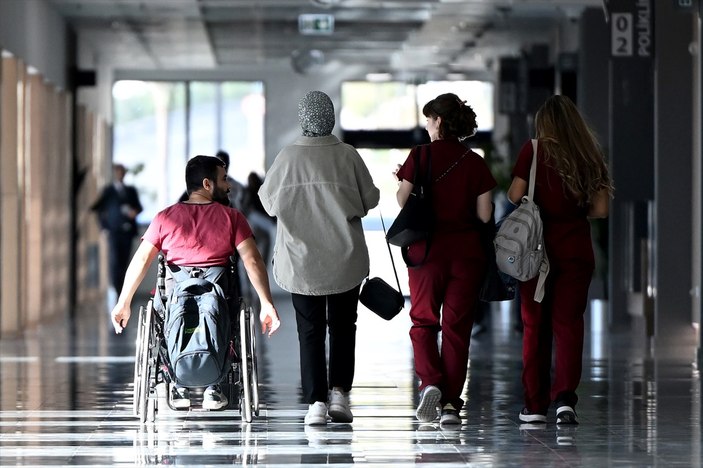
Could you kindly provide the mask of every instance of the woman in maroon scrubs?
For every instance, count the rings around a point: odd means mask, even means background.
[[[538,141],[536,180],[534,200],[539,207],[543,224],[545,249],[550,265],[545,287],[545,296],[540,304],[533,299],[538,278],[520,284],[521,313],[524,326],[523,345],[523,381],[525,406],[518,416],[521,421],[531,423],[544,423],[550,403],[555,401],[557,424],[578,424],[575,409],[578,398],[576,392],[581,376],[584,333],[584,316],[594,264],[589,218],[603,218],[607,216],[613,187],[603,155],[596,139],[573,103],[567,96],[555,95],[546,100],[535,116],[536,137]],[[528,140],[521,149],[513,171],[513,180],[507,196],[516,205],[527,192],[533,145]],[[554,379],[550,377],[553,340],[555,355]]]
[[[441,424],[461,424],[459,413],[464,402],[460,397],[466,379],[470,336],[480,288],[486,270],[486,257],[481,248],[479,226],[490,219],[492,209],[491,192],[496,183],[482,157],[464,146],[459,140],[474,134],[477,128],[475,112],[454,94],[448,93],[429,101],[423,109],[431,142],[429,146],[431,162],[428,166],[427,148],[415,147],[396,174],[400,183],[397,195],[399,205],[404,205],[413,187],[415,152],[420,151],[420,171],[424,174],[431,165],[431,197],[436,217],[436,225],[426,260],[418,267],[408,268],[411,299],[410,316],[413,324],[410,333],[414,351],[415,369],[420,381],[420,399],[416,413],[417,419],[424,423],[435,420],[441,407]],[[413,263],[420,262],[425,254],[425,242],[419,242],[410,246],[408,256]],[[437,336],[442,331],[441,350],[438,346]]]

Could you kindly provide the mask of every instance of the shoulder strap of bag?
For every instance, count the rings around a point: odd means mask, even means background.
[[[536,288],[535,293],[533,297],[536,302],[541,302],[544,296],[545,292],[546,279],[550,269],[550,265],[546,251],[545,252],[541,265]],[[533,149],[533,155],[530,172],[530,177],[528,191],[528,197],[534,204],[534,193],[536,182],[537,151],[538,145],[538,139],[532,139],[531,141]]]
[[[384,239],[386,239],[385,243],[386,242],[393,269],[396,281],[398,287],[398,291],[401,291],[401,288],[397,271],[392,254],[391,247],[390,249],[390,244],[387,239],[387,234],[385,225],[381,211],[379,210],[379,214],[384,232]]]
[[[442,179],[443,178],[453,169],[466,157],[471,150],[467,149],[465,153],[458,159],[442,174],[434,180],[435,183]]]
[[[533,154],[530,171],[528,190],[528,198],[533,201],[536,179],[537,154],[537,150],[538,140],[533,138],[531,141],[533,149]]]

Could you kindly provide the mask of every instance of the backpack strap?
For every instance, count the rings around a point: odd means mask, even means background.
[[[545,289],[546,279],[548,274],[550,270],[550,264],[546,252],[545,252],[544,256],[540,265],[540,269],[537,284],[533,298],[536,302],[541,303],[545,293]]]
[[[532,139],[531,141],[533,149],[533,156],[531,164],[529,180],[528,187],[528,197],[530,200],[534,200],[534,193],[536,182],[537,151],[538,141],[537,139]]]
[[[546,279],[550,269],[550,265],[546,251],[540,265],[540,269],[535,293],[533,297],[536,302],[541,302],[544,296],[545,290]],[[531,141],[533,149],[533,156],[531,164],[528,189],[528,198],[534,203],[534,193],[536,182],[537,151],[538,145],[538,139],[532,139]]]

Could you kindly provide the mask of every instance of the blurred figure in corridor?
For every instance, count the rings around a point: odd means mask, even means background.
[[[91,210],[97,213],[101,228],[107,232],[109,244],[109,262],[110,282],[117,295],[120,295],[131,252],[133,240],[137,233],[136,217],[143,210],[136,188],[123,183],[127,170],[123,164],[113,164],[113,182],[103,189],[100,196],[91,206]]]

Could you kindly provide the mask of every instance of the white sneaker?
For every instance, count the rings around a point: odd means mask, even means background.
[[[228,399],[222,393],[219,385],[215,385],[207,387],[203,394],[202,408],[209,410],[217,410],[222,409],[226,407],[228,403]]]
[[[305,425],[327,425],[327,406],[325,402],[319,401],[309,405],[309,409],[304,419]]]
[[[348,393],[335,389],[333,389],[330,394],[330,400],[328,412],[333,422],[346,423],[351,423],[353,420],[353,415],[349,407],[349,400]]]
[[[438,408],[441,398],[441,391],[436,386],[428,385],[420,392],[420,400],[416,412],[416,418],[421,422],[430,422],[434,420],[438,417]]]
[[[177,387],[173,386],[171,390],[171,404],[173,408],[180,409],[186,409],[190,407],[191,403],[188,389],[184,387]]]
[[[526,423],[546,423],[546,415],[541,414],[537,413],[532,413],[525,407],[519,414],[519,420]]]

